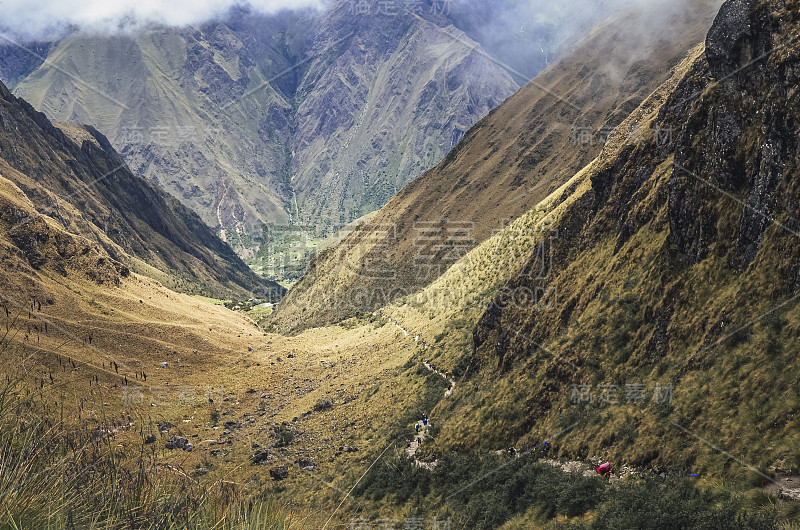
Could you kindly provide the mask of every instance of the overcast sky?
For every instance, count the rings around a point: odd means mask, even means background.
[[[31,40],[50,40],[60,37],[70,28],[78,27],[85,31],[104,34],[135,30],[153,23],[170,26],[183,26],[197,24],[221,17],[233,6],[248,6],[261,13],[272,13],[284,9],[321,8],[336,0],[0,0],[0,34]],[[493,40],[508,44],[510,33],[538,32],[541,24],[554,24],[565,38],[574,30],[583,27],[586,23],[601,20],[614,12],[634,4],[642,5],[655,14],[682,5],[690,5],[693,0],[427,0],[445,11],[465,9],[485,17],[486,30],[481,32],[481,42],[491,48]],[[379,1],[390,2],[401,7],[415,0],[368,0],[371,4]],[[353,2],[364,0],[346,0]]]
[[[223,14],[233,6],[242,5],[250,6],[260,12],[269,13],[288,8],[320,7],[322,0],[1,0],[0,5],[0,30],[12,33],[19,37],[36,38],[49,38],[71,26],[78,26],[85,30],[107,33],[133,29],[154,22],[174,26],[181,26],[204,22]]]

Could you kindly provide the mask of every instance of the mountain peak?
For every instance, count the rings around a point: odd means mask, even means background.
[[[741,57],[745,51],[745,40],[753,35],[750,14],[756,0],[727,0],[722,6],[706,38],[706,54],[712,71],[717,78],[723,78],[748,60]]]

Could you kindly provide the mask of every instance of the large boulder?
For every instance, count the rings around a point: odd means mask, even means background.
[[[318,412],[326,410],[332,408],[333,404],[331,400],[322,398],[314,405],[314,411]]]
[[[174,426],[173,424],[167,421],[158,424],[158,429],[159,433],[163,434],[165,433]]]
[[[267,451],[259,450],[254,453],[251,457],[252,464],[255,465],[266,463],[272,458]]]

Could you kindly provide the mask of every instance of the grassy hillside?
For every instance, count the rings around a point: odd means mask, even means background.
[[[0,458],[3,464],[0,525],[4,527],[69,528],[294,528],[313,521],[313,515],[276,504],[272,498],[243,498],[233,484],[200,484],[162,449],[157,452],[146,439],[167,416],[178,424],[190,402],[201,408],[208,395],[217,396],[226,381],[213,373],[251,364],[246,350],[261,333],[248,319],[214,305],[169,290],[149,278],[138,276],[110,256],[101,245],[66,231],[56,219],[36,213],[35,206],[15,183],[2,176],[0,180],[0,260],[4,264],[0,282],[0,354],[4,358],[3,381],[0,385]],[[14,171],[4,166],[2,175]]]
[[[70,203],[57,215],[35,215],[35,187],[8,164],[0,167],[0,297],[0,346],[10,391],[0,390],[0,430],[16,442],[0,446],[0,455],[45,470],[56,453],[69,455],[63,477],[42,484],[42,495],[64,491],[44,516],[40,497],[1,496],[2,516],[35,525],[51,514],[61,527],[91,518],[87,503],[103,507],[111,522],[139,516],[143,527],[153,518],[178,527],[257,525],[261,513],[276,527],[322,528],[436,521],[467,528],[794,528],[800,503],[776,498],[799,495],[797,352],[798,221],[797,151],[798,11],[775,0],[735,0],[725,3],[704,44],[696,45],[615,129],[594,158],[527,211],[473,247],[415,293],[324,327],[291,330],[292,334],[265,333],[250,318],[264,318],[259,308],[247,314],[174,292],[130,270],[109,252],[119,247],[100,231],[75,234],[81,220]],[[39,416],[57,424],[52,448],[23,459],[27,432],[46,433]],[[3,394],[25,409],[23,428],[4,417]],[[65,441],[103,440],[102,451],[75,450]],[[601,478],[592,468],[604,459],[614,463],[615,477]],[[358,269],[326,283],[355,281]],[[415,428],[423,414],[430,419],[419,435]],[[539,449],[546,437],[553,443],[549,455]],[[351,234],[326,251],[341,249]]]

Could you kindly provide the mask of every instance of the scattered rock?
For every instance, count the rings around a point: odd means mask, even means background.
[[[256,393],[256,390],[254,388],[250,388],[245,392],[248,394],[252,394]]]
[[[228,421],[224,422],[223,427],[228,430],[232,430],[239,429],[241,428],[241,424],[239,422],[235,421]]]
[[[316,464],[312,460],[305,458],[299,458],[295,463],[299,469],[308,471],[312,471],[316,468]]]
[[[187,438],[179,436],[173,436],[167,441],[165,445],[167,449],[181,449],[186,450],[188,444],[190,445]]]
[[[187,443],[184,447],[184,451],[190,452],[193,451],[194,447],[195,446],[191,443]]]
[[[359,448],[356,446],[344,446],[340,447],[338,452],[341,453],[351,453],[359,451]]]
[[[159,423],[158,426],[158,430],[160,434],[164,434],[165,433],[170,429],[174,427],[174,426],[171,422],[165,421],[166,422]]]
[[[161,362],[160,365],[161,368],[168,368],[168,363],[166,362]]]
[[[314,405],[314,411],[320,412],[328,409],[332,408],[333,404],[330,400],[322,398]]]
[[[224,457],[228,455],[228,451],[223,449],[214,449],[210,451],[210,455],[217,457]]]
[[[262,464],[267,462],[272,458],[267,451],[257,451],[251,456],[251,460],[254,465]]]
[[[288,466],[283,465],[281,466],[277,466],[269,470],[269,472],[272,478],[276,481],[286,479],[289,475]]]
[[[201,476],[205,475],[209,473],[209,471],[207,468],[201,467],[202,468],[198,468],[193,471],[193,475],[197,476]]]
[[[155,435],[153,434],[151,434],[147,436],[144,441],[145,444],[151,444],[155,442],[156,442],[157,439]]]

